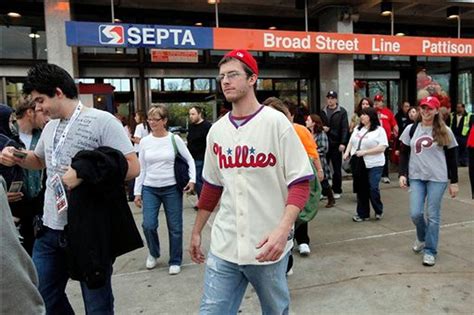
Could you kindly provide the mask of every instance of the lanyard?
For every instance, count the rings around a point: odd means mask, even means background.
[[[52,163],[53,167],[57,167],[59,163],[58,158],[59,160],[59,155],[68,133],[71,127],[78,117],[83,107],[82,103],[80,102],[79,102],[74,112],[65,128],[60,137],[57,143],[56,147],[54,147],[54,139],[56,138],[57,130],[59,126],[60,123],[56,126],[53,135],[53,142]]]

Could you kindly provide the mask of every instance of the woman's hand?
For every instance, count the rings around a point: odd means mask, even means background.
[[[136,195],[138,196],[135,196],[134,203],[138,208],[141,208],[142,206],[142,199],[140,195]]]
[[[347,160],[349,157],[349,152],[345,152],[343,156],[343,160]]]
[[[459,188],[457,183],[452,183],[448,185],[450,186],[449,187],[448,190],[451,197],[454,198],[456,197],[459,191]]]
[[[190,194],[194,193],[194,191],[195,183],[191,182],[187,182],[189,183],[184,187],[183,192]]]
[[[404,189],[408,187],[407,184],[407,178],[404,176],[400,176],[399,179],[399,184],[400,188],[403,188]]]
[[[357,152],[356,150],[356,155],[359,157],[364,157],[362,156],[366,155],[367,151],[365,150],[358,150]]]

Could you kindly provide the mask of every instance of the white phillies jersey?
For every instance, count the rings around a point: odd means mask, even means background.
[[[219,210],[213,223],[211,238],[211,252],[220,258],[230,262],[242,265],[249,264],[270,264],[275,262],[259,263],[255,258],[262,249],[256,249],[256,245],[274,229],[278,226],[285,209],[289,185],[312,178],[313,174],[308,157],[293,127],[286,117],[279,112],[268,107],[262,107],[239,127],[232,119],[229,113],[213,124],[208,136],[203,172],[203,178],[210,184],[223,187]],[[279,260],[291,249],[293,241],[289,238],[284,252]]]

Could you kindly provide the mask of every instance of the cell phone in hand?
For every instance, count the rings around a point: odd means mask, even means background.
[[[23,184],[23,181],[13,181],[11,184],[8,192],[15,193],[20,192]]]
[[[16,149],[13,150],[13,155],[18,158],[22,159],[26,158],[27,154],[26,152]]]

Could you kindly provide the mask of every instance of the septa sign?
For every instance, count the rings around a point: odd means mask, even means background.
[[[68,21],[66,24],[66,31],[67,43],[69,46],[116,47],[129,47],[136,48],[140,47],[157,48],[210,49],[213,47],[213,33],[211,28],[175,26],[151,25],[129,24],[78,22]]]

